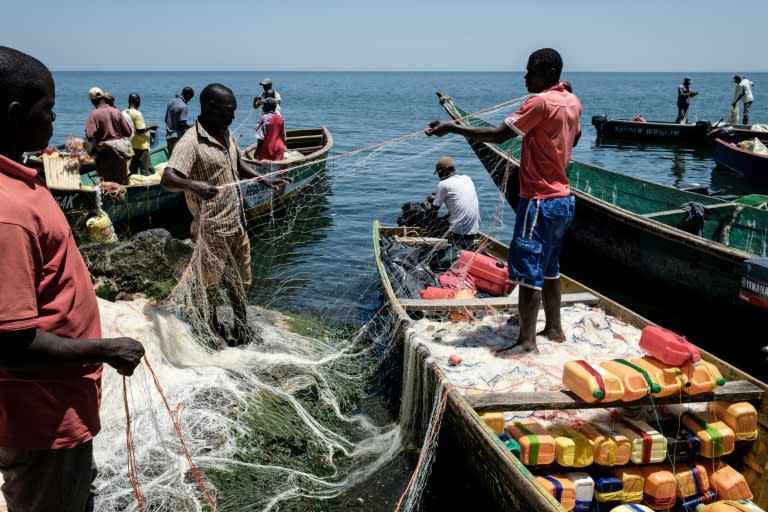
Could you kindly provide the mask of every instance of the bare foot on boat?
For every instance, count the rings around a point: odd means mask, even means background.
[[[549,340],[560,343],[566,342],[566,337],[562,329],[545,328],[541,331],[537,333],[537,336],[545,336]]]
[[[522,343],[524,344],[519,344],[507,349],[502,350],[495,353],[495,357],[507,358],[511,358],[517,356],[533,354],[540,353],[535,343]]]

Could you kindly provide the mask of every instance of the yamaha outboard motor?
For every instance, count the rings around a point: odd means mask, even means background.
[[[768,313],[768,257],[762,257],[745,260],[742,265],[742,269],[737,301],[741,304],[754,310],[756,309]]]

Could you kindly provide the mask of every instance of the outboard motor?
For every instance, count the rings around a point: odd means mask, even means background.
[[[768,313],[768,257],[761,257],[743,261],[737,301],[741,304],[753,310],[756,309]]]
[[[708,121],[698,121],[694,124],[704,132],[706,133],[710,131],[712,127],[711,123]]]
[[[598,136],[602,136],[602,130],[603,126],[607,123],[608,119],[606,115],[594,115],[592,118],[592,123],[596,130]]]

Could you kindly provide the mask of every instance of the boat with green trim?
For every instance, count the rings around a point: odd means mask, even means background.
[[[738,318],[755,325],[764,325],[768,309],[768,243],[768,212],[751,206],[755,199],[750,197],[729,201],[655,183],[572,159],[567,169],[572,193],[576,199],[576,216],[566,235],[562,257],[564,270],[577,268],[614,269],[627,290],[654,297],[660,308],[677,309],[686,304],[698,306],[681,323],[689,327],[700,322],[703,308],[716,312],[730,322]],[[517,206],[519,187],[518,172],[521,147],[519,137],[500,144],[484,143],[467,139],[470,145],[493,180],[513,208]],[[491,126],[487,122],[459,108],[449,96],[437,92],[441,105],[456,122],[478,127]]]
[[[482,490],[482,495],[492,497],[492,510],[566,512],[564,508],[536,477],[539,471],[560,473],[574,470],[556,464],[532,467],[524,465],[512,445],[502,437],[479,415],[485,413],[503,414],[501,428],[506,428],[517,417],[538,414],[545,417],[561,413],[568,417],[577,411],[599,412],[604,407],[655,408],[663,403],[726,401],[750,401],[757,411],[757,440],[739,443],[738,451],[722,459],[742,474],[754,494],[753,501],[764,508],[768,505],[768,468],[765,464],[765,455],[768,451],[768,385],[702,349],[700,357],[718,368],[727,382],[713,391],[698,395],[681,394],[629,402],[587,403],[561,387],[558,373],[552,371],[551,355],[565,349],[577,354],[576,360],[587,357],[581,348],[587,346],[609,359],[613,341],[628,342],[610,328],[610,324],[637,330],[651,324],[649,320],[565,275],[561,276],[563,325],[568,338],[565,343],[548,342],[539,335],[540,355],[522,356],[521,362],[507,361],[489,354],[495,335],[507,340],[510,323],[503,321],[517,309],[517,296],[428,300],[413,296],[415,287],[404,283],[406,265],[420,274],[435,261],[436,251],[448,244],[446,239],[436,237],[425,229],[407,226],[387,227],[374,220],[372,233],[374,257],[385,300],[391,311],[395,329],[403,342],[403,395],[400,401],[411,405],[400,412],[408,416],[400,423],[410,425],[424,442],[422,460],[433,442],[438,444],[437,458],[448,457],[455,480],[442,482],[443,488],[467,488],[468,481]],[[503,262],[507,260],[508,247],[490,236],[477,234],[475,244],[483,254]],[[521,381],[543,381],[548,379],[556,385],[540,391],[519,391]],[[393,252],[390,248],[397,245],[415,248],[415,252]],[[582,317],[599,311],[605,321],[593,324],[595,317]],[[572,311],[578,311],[573,324],[566,324]],[[537,363],[547,365],[543,373]],[[594,473],[599,467],[583,469]],[[605,331],[606,338],[600,338],[599,331]],[[448,354],[461,354],[457,360]]]

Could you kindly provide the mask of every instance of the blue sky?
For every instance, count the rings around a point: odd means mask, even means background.
[[[768,39],[765,34],[768,5],[764,0],[741,0],[737,3],[720,0],[536,0],[532,1],[504,0],[284,0],[265,2],[260,0],[168,1],[133,0],[120,3],[114,2],[30,0],[3,8],[3,29],[0,43],[37,56],[53,70],[298,70],[521,71],[531,50],[551,46],[563,54],[566,71],[768,71]]]

